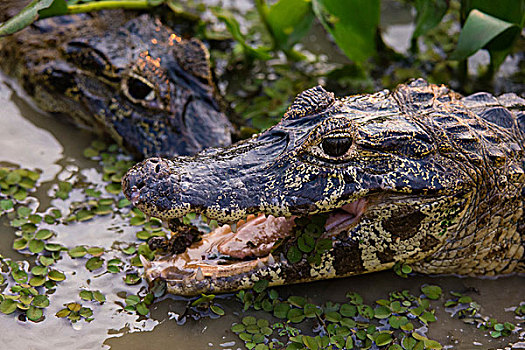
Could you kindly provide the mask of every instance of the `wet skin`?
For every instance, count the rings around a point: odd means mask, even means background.
[[[251,287],[259,279],[267,279],[270,285],[287,284],[366,273],[390,268],[397,262],[411,264],[415,271],[434,274],[495,275],[524,271],[523,189],[525,184],[523,145],[524,100],[511,93],[497,97],[484,93],[463,97],[445,87],[429,84],[423,80],[415,80],[394,90],[337,99],[320,87],[307,90],[297,97],[279,124],[252,138],[227,148],[208,149],[193,157],[150,158],[134,166],[123,179],[124,193],[135,206],[147,214],[169,221],[192,212],[228,224],[197,239],[183,241],[189,246],[177,247],[178,254],[171,254],[145,263],[147,280],[163,280],[172,294],[194,295],[204,292],[226,292]]]
[[[17,79],[25,91],[43,111],[65,115],[77,125],[90,128],[100,134],[108,135],[139,158],[154,156],[190,155],[208,147],[225,146],[231,143],[231,124],[221,110],[211,75],[208,52],[203,43],[195,39],[185,40],[150,15],[137,15],[121,11],[108,11],[100,14],[63,16],[39,21],[18,33],[0,40],[0,69]]]

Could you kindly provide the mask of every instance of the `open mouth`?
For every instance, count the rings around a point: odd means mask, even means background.
[[[252,214],[234,224],[225,224],[208,233],[201,236],[201,240],[190,245],[183,253],[162,258],[152,262],[147,261],[143,262],[146,269],[146,275],[150,281],[158,277],[173,283],[179,282],[189,284],[211,279],[232,276],[275,265],[287,263],[285,251],[283,247],[297,238],[296,229],[300,226],[299,222],[308,223],[313,216],[301,217],[297,216],[285,217],[276,217],[260,213],[256,215]],[[368,202],[367,198],[361,198],[330,212],[322,214],[323,219],[320,225],[318,239],[330,239],[356,225],[365,212]]]

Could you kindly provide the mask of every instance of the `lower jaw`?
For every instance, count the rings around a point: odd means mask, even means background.
[[[265,275],[272,276],[273,285],[279,284],[280,274],[290,266],[289,262],[284,251],[279,248],[275,239],[286,239],[292,230],[294,221],[298,217],[284,218],[275,218],[271,216],[265,219],[259,217],[252,216],[237,223],[237,233],[233,233],[230,225],[224,225],[209,233],[202,236],[201,240],[188,247],[184,253],[158,259],[154,261],[143,261],[146,277],[151,282],[159,278],[167,282],[169,292],[181,295],[194,295],[205,292],[230,291],[251,287],[250,282],[250,276],[257,272],[267,271]],[[267,249],[259,250],[246,246],[246,251],[231,249],[227,252],[233,252],[235,256],[224,254],[224,246],[236,240],[251,223],[259,221],[261,225],[273,221],[284,230],[274,232],[272,237],[264,236],[264,232],[256,238],[261,239],[269,238],[270,243],[259,241],[251,244],[255,247],[260,247],[263,243],[267,243]],[[349,215],[345,217],[339,210],[326,215],[325,229],[320,238],[332,239],[342,231],[347,230],[356,225],[364,211],[367,203],[365,199],[351,203],[353,209],[358,209],[355,216]],[[272,227],[263,227],[267,231],[271,231]]]

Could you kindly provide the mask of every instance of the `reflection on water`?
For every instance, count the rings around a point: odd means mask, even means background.
[[[37,324],[18,320],[12,315],[0,315],[0,328],[8,331],[0,332],[0,348],[39,349],[109,349],[134,349],[143,348],[166,349],[242,349],[242,344],[229,330],[231,325],[245,315],[240,304],[231,295],[222,297],[218,302],[227,314],[219,319],[204,318],[180,320],[180,315],[184,314],[187,302],[176,297],[168,297],[152,306],[150,317],[138,317],[122,311],[123,293],[136,294],[145,285],[127,286],[122,280],[122,275],[89,273],[84,267],[85,259],[72,259],[65,252],[55,266],[66,273],[67,279],[59,284],[54,294],[50,296],[51,304],[45,311],[45,321]],[[0,162],[8,162],[42,170],[43,181],[53,181],[71,176],[83,176],[102,187],[100,172],[95,163],[82,157],[82,151],[91,141],[90,134],[34,111],[14,94],[7,86],[0,82],[0,123]],[[368,303],[387,296],[390,291],[408,289],[417,296],[423,283],[440,284],[446,293],[451,290],[468,293],[482,305],[482,314],[494,316],[500,321],[516,322],[512,312],[503,311],[522,302],[525,279],[517,276],[492,280],[466,278],[421,276],[402,279],[390,271],[355,277],[279,288],[280,295],[292,294],[306,296],[315,303],[321,304],[329,300],[344,301],[346,291],[360,292]],[[104,216],[85,222],[51,227],[58,234],[52,241],[70,247],[81,245],[105,247],[105,259],[117,258],[126,259],[118,248],[121,243],[136,241],[136,228],[128,226],[119,216]],[[430,327],[429,336],[455,349],[484,349],[505,347],[506,341],[494,340],[484,332],[450,317],[440,305],[435,309],[438,321]],[[53,315],[67,303],[80,300],[77,293],[82,289],[100,290],[108,300],[101,306],[89,303],[94,312],[94,320],[90,323],[80,321],[74,324]],[[14,233],[5,217],[0,220],[0,254],[14,259],[22,257],[11,249]],[[51,204],[66,211],[69,203],[79,197],[73,191],[68,201],[52,200]],[[256,317],[271,319],[269,314],[260,311]],[[44,183],[42,188],[49,188],[51,183]]]
[[[4,162],[8,162],[29,168],[37,168],[43,170],[43,181],[48,181],[54,178],[60,169],[56,162],[62,158],[63,149],[62,146],[50,132],[40,128],[22,117],[21,110],[11,101],[9,102],[12,92],[3,82],[0,86],[1,116],[0,141],[0,161]],[[40,117],[44,120],[51,117],[34,112],[35,117]],[[31,143],[26,141],[31,139]]]

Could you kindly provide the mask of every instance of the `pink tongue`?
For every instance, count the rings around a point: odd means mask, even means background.
[[[355,215],[349,213],[352,212],[356,212],[356,202],[352,202],[341,207],[341,211],[336,212],[335,214],[331,214],[328,218],[325,224],[325,230],[328,231],[348,220],[354,219]]]
[[[242,259],[249,256],[254,257],[258,257],[268,255],[276,242],[280,238],[285,238],[291,230],[294,224],[295,216],[289,218],[268,216],[262,215],[250,221],[239,227],[237,233],[231,238],[221,243],[218,247],[219,252],[233,257]]]

